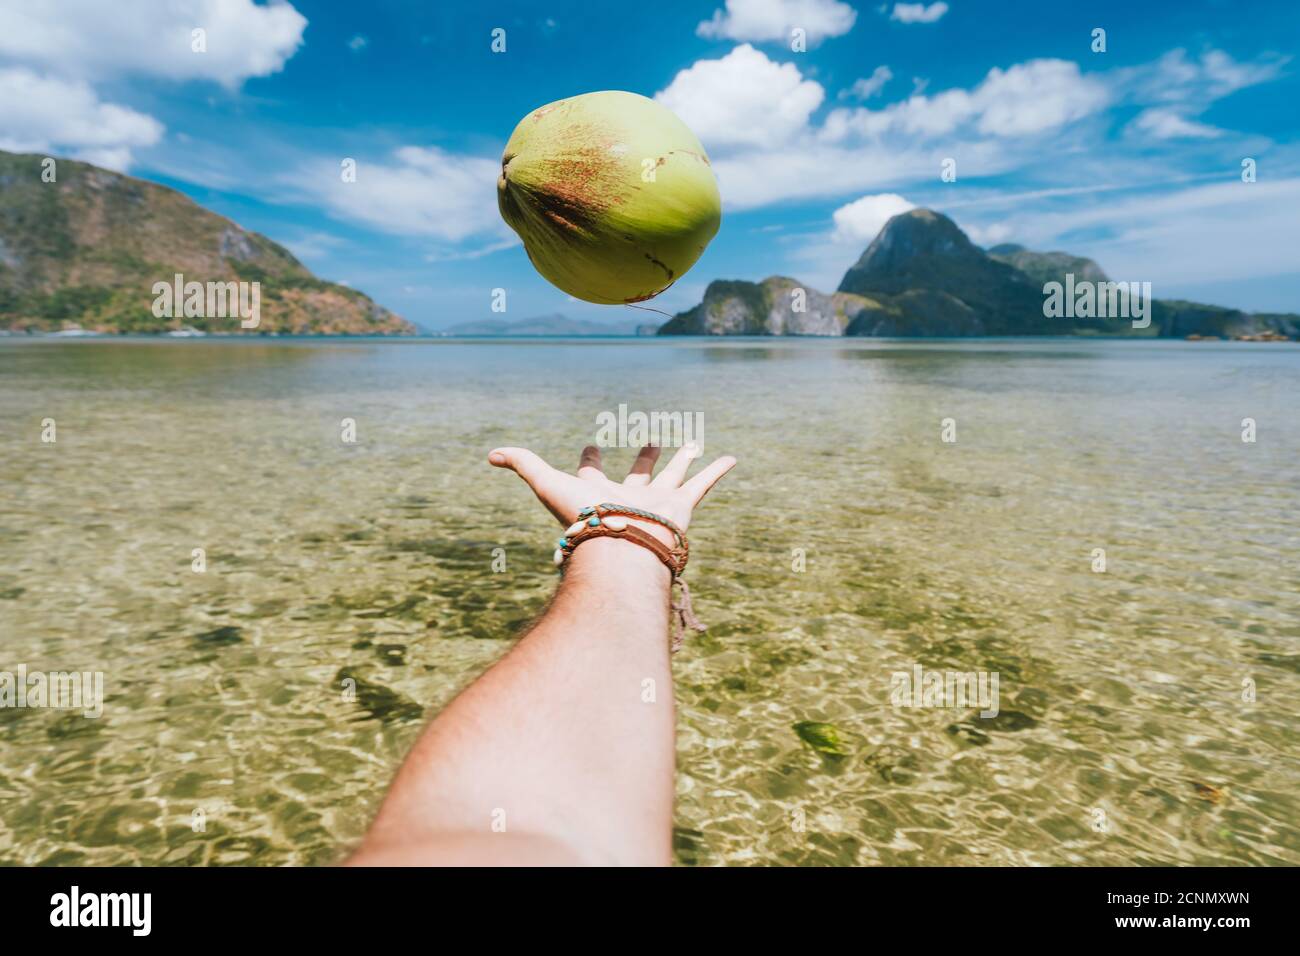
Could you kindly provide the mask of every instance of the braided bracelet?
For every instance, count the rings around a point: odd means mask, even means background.
[[[681,529],[668,518],[629,506],[611,503],[602,503],[581,509],[575,521],[558,541],[552,558],[562,574],[567,561],[579,544],[596,537],[615,537],[630,541],[651,551],[670,571],[673,585],[681,585],[682,599],[671,603],[673,625],[672,651],[676,652],[682,644],[685,626],[701,632],[707,628],[694,616],[688,586],[682,578],[689,556],[689,543]],[[649,533],[628,523],[629,516],[657,524],[669,530],[675,539],[671,548]]]

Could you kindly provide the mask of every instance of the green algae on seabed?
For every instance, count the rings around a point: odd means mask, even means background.
[[[794,724],[793,729],[801,740],[820,754],[833,758],[843,758],[849,756],[840,737],[840,730],[831,723],[803,721]]]
[[[242,629],[236,626],[224,625],[196,635],[192,638],[196,645],[201,647],[214,646],[228,646],[244,642]]]

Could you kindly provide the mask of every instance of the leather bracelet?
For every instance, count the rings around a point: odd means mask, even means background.
[[[669,570],[674,577],[683,570],[675,552],[649,533],[639,528],[631,526],[621,529],[610,528],[602,524],[596,527],[585,527],[575,534],[565,536],[566,547],[559,550],[569,555],[580,544],[589,539],[599,537],[609,537],[622,538],[640,545],[653,553]]]
[[[625,537],[651,550],[677,577],[685,568],[689,558],[689,543],[680,528],[671,520],[653,513],[618,504],[603,503],[583,508],[578,514],[578,520],[568,527],[558,542],[553,558],[555,564],[561,568],[578,543],[590,537],[605,536]],[[627,517],[634,517],[661,525],[674,534],[674,547],[667,546],[652,535],[630,524]]]

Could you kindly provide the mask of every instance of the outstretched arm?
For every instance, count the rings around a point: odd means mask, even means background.
[[[362,847],[349,862],[361,865],[517,864],[669,864],[671,857],[671,826],[674,785],[674,715],[668,640],[670,573],[649,549],[612,537],[585,541],[570,557],[561,586],[539,623],[501,660],[463,692],[427,727],[401,768]],[[603,502],[620,503],[665,516],[686,529],[693,508],[736,461],[722,457],[689,480],[685,476],[695,452],[686,447],[652,480],[658,448],[643,448],[625,482],[616,483],[603,476],[598,449],[586,448],[576,477],[558,471],[524,448],[493,450],[489,462],[516,471],[564,526],[572,522],[581,508]],[[671,545],[667,531],[651,521],[633,523]]]

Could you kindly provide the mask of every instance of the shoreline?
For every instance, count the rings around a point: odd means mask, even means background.
[[[863,347],[878,344],[923,346],[928,344],[1069,343],[1182,343],[1192,345],[1300,345],[1300,339],[1252,337],[1229,338],[1194,336],[1178,337],[1114,335],[1041,335],[930,337],[755,335],[678,335],[656,336],[616,335],[455,336],[432,334],[419,335],[307,334],[266,333],[262,334],[219,333],[207,334],[133,333],[41,333],[0,331],[0,343],[221,343],[281,343],[454,344],[632,344],[697,345],[716,348],[731,343],[748,345],[833,346]]]

